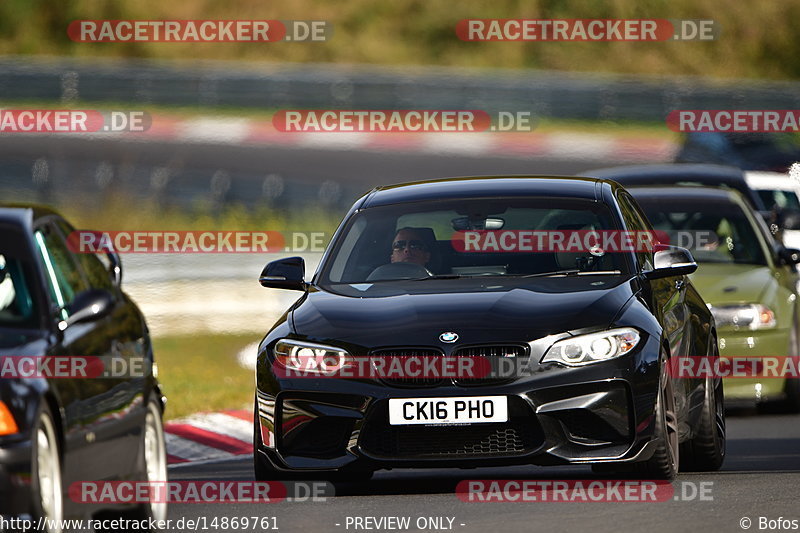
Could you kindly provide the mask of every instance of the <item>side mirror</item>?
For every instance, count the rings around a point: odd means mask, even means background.
[[[114,300],[112,295],[107,291],[103,289],[88,289],[77,294],[72,302],[66,308],[70,316],[59,324],[59,329],[63,330],[72,324],[96,320],[108,315],[111,311],[114,305]]]
[[[781,247],[778,253],[779,258],[784,264],[789,265],[793,265],[800,264],[800,249]]]
[[[307,290],[307,285],[304,279],[304,275],[305,267],[303,258],[299,257],[292,257],[278,260],[268,263],[262,271],[259,280],[260,284],[265,287],[294,290]]]
[[[697,265],[688,249],[676,246],[658,244],[655,246],[654,261],[654,269],[644,273],[646,278],[651,280],[690,274],[697,270]]]

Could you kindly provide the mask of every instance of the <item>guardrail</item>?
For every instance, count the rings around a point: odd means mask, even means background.
[[[490,112],[500,110],[530,110],[535,116],[569,119],[623,121],[662,121],[672,109],[746,108],[795,109],[800,106],[800,82],[760,82],[745,80],[708,80],[697,78],[599,75],[533,71],[483,70],[477,71],[439,67],[410,68],[404,69],[374,66],[344,66],[324,64],[168,63],[141,61],[126,62],[93,60],[89,62],[61,58],[45,60],[12,57],[0,59],[0,96],[4,101],[40,99],[74,102],[125,102],[167,105],[254,108],[479,109]]]

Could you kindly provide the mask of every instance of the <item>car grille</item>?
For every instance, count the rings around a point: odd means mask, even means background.
[[[478,386],[501,383],[511,381],[514,377],[461,377],[457,378],[419,377],[395,378],[383,377],[380,381],[393,387],[406,388],[419,388],[434,387],[453,383],[460,386]],[[490,359],[505,357],[521,358],[527,356],[527,347],[520,345],[494,345],[490,346],[467,347],[456,350],[452,356],[457,357],[484,357]],[[435,349],[415,348],[379,349],[371,353],[371,358],[382,357],[389,357],[402,359],[412,357],[416,358],[425,357],[441,357],[445,355],[440,351]]]
[[[466,426],[445,426],[439,427],[417,426],[390,426],[381,431],[370,431],[362,434],[361,446],[369,454],[380,457],[404,458],[453,456],[458,457],[478,457],[498,455],[512,455],[521,454],[533,448],[535,433],[531,426],[519,422],[478,424]]]
[[[435,387],[449,382],[449,380],[436,377],[412,377],[390,378],[384,377],[380,380],[386,384],[394,387],[411,388]],[[443,353],[439,350],[431,349],[401,348],[403,349],[387,349],[374,351],[371,355],[372,358],[381,357],[389,357],[401,359],[407,358],[438,357],[442,357]]]
[[[485,346],[462,348],[457,350],[453,355],[459,357],[484,357],[490,360],[498,358],[521,358],[527,356],[527,347],[516,345],[501,345],[499,346]],[[513,380],[513,376],[507,377],[492,377],[458,378],[453,380],[454,383],[461,386],[477,386],[501,383],[507,382]],[[492,369],[498,369],[493,362]]]

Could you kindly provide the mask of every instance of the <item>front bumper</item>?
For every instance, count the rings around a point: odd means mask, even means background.
[[[735,331],[720,330],[719,335],[720,357],[725,358],[783,357],[796,355],[788,351],[790,346],[791,330],[787,328],[761,331]],[[784,399],[787,379],[782,377],[757,378],[741,377],[732,377],[723,379],[726,402],[729,406],[744,405]]]
[[[260,360],[257,380],[258,422],[263,446],[257,452],[268,458],[277,470],[306,470],[373,469],[403,467],[467,467],[524,464],[557,464],[636,461],[650,458],[659,375],[658,345],[649,339],[637,354],[579,368],[564,368],[549,364],[540,371],[508,383],[482,386],[445,385],[419,388],[395,388],[374,380],[319,378],[280,379]],[[391,426],[388,420],[389,398],[419,398],[465,396],[508,396],[509,422],[443,426],[429,425]]]

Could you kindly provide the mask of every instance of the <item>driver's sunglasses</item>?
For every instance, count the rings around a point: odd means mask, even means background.
[[[400,250],[405,249],[407,245],[411,250],[420,251],[425,250],[425,244],[420,240],[408,240],[410,241],[403,240],[399,240],[394,242],[392,246],[394,250]]]

